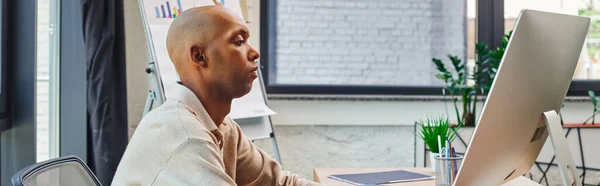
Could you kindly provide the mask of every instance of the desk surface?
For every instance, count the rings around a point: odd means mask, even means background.
[[[315,168],[313,171],[313,180],[322,184],[330,186],[352,186],[352,184],[329,178],[328,177],[329,175],[338,174],[366,173],[373,172],[400,170],[410,171],[430,175],[436,175],[430,168]],[[504,186],[516,186],[531,185],[542,186],[534,182],[527,178],[523,177],[520,177],[510,182],[503,185]],[[400,183],[390,184],[396,186],[435,186],[435,180],[423,180],[425,181],[420,181]]]

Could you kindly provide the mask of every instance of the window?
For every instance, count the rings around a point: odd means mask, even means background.
[[[591,17],[590,29],[587,36],[587,39],[582,50],[574,76],[569,95],[586,95],[588,90],[593,90],[598,91],[600,75],[600,52],[598,51],[600,48],[600,5],[597,1],[581,0],[574,0],[570,1],[558,0],[504,0],[505,12],[505,31],[508,32],[514,28],[515,21],[521,9],[526,8],[547,11]]]
[[[477,41],[476,29],[477,21],[476,16],[477,18],[477,12],[476,8],[477,8],[476,0],[467,0],[467,39],[467,62],[468,72],[472,72],[472,70],[475,66],[475,44]],[[475,83],[471,81],[470,84],[471,84]]]
[[[443,82],[435,77],[437,70],[430,60],[435,57],[448,62],[447,55],[455,55],[462,59],[474,56],[468,51],[475,39],[475,10],[467,11],[467,7],[475,9],[474,0],[468,0],[450,2],[441,0],[427,1],[353,1],[331,0],[324,1],[278,0],[262,2],[261,7],[262,12],[261,48],[264,79],[269,93],[372,94],[440,94]]]
[[[588,90],[600,91],[600,52],[600,5],[596,1],[580,0],[567,1],[563,0],[467,0],[450,2],[441,0],[425,1],[352,1],[330,0],[323,1],[281,0],[272,0],[261,3],[261,15],[261,61],[264,79],[268,93],[321,94],[394,94],[441,95],[442,82],[434,77],[437,71],[430,58],[440,58],[448,62],[446,55],[450,54],[466,60],[468,69],[474,68],[475,42],[482,42],[493,48],[500,46],[503,35],[513,29],[517,17],[521,9],[530,8],[592,17],[592,21],[586,42],[572,83],[568,95],[573,96],[587,95]]]
[[[37,161],[43,161],[52,158],[58,157],[58,137],[59,97],[58,90],[59,86],[58,82],[59,78],[58,74],[59,70],[59,29],[58,25],[59,21],[59,0],[38,0],[37,5],[37,37],[36,82],[36,118],[37,116],[36,127]]]

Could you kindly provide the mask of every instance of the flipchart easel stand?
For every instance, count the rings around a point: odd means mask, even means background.
[[[156,58],[154,46],[152,41],[149,27],[147,23],[146,17],[142,0],[138,0],[141,16],[144,27],[145,32],[145,36],[148,47],[151,60],[145,70],[147,74],[149,74],[151,83],[151,87],[148,93],[143,113],[143,117],[149,112],[156,106],[163,104],[166,99],[164,92],[164,87],[160,77],[160,72],[156,62],[157,60]],[[274,134],[274,130],[272,125],[272,121],[270,116],[262,116],[263,118],[268,120],[271,131],[269,135],[269,138],[271,141],[273,152],[274,159],[283,167],[283,165],[281,161],[280,154],[276,138]],[[267,104],[267,97],[266,92],[264,88],[264,83],[262,79],[262,73],[260,67],[257,71],[260,83],[260,87],[253,87],[256,88],[261,88],[263,99],[265,100],[265,104]],[[251,139],[253,141],[257,139]]]

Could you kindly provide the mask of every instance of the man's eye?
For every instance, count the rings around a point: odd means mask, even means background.
[[[235,45],[240,46],[242,46],[244,44],[245,40],[245,38],[240,35],[237,35],[234,39],[234,41],[233,41]]]
[[[239,40],[235,41],[235,44],[241,46],[244,42],[244,40]]]

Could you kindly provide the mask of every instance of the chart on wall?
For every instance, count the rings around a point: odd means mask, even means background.
[[[166,44],[166,38],[169,27],[173,20],[185,10],[195,7],[215,5],[223,6],[236,12],[243,20],[240,0],[139,0],[143,8],[147,29],[149,29],[154,55],[159,73],[159,77],[163,84],[165,97],[168,97],[172,86],[180,79],[168,55]],[[264,99],[262,85],[258,77],[253,83],[253,88],[248,94],[243,97],[233,100],[232,107],[229,117],[236,119],[266,116],[276,114],[266,104]]]

